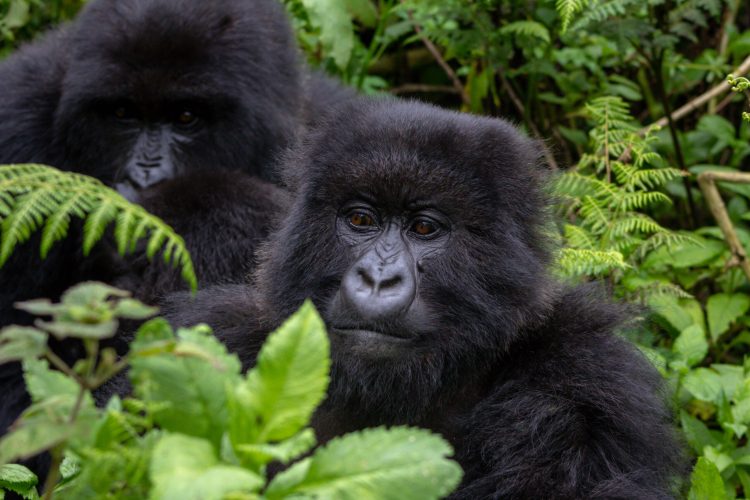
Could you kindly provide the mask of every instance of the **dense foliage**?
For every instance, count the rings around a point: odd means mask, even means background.
[[[229,353],[205,325],[175,331],[160,317],[144,323],[135,336],[129,355],[120,360],[105,341],[116,333],[119,319],[144,320],[157,311],[129,297],[127,293],[100,283],[79,284],[64,294],[59,305],[43,299],[20,304],[23,310],[52,319],[38,320],[33,327],[8,327],[0,332],[0,362],[23,361],[25,381],[34,401],[13,429],[0,440],[0,464],[27,458],[46,450],[52,454],[52,471],[45,486],[46,497],[79,499],[94,498],[266,499],[300,498],[441,498],[460,482],[461,467],[446,458],[453,451],[443,439],[424,430],[401,427],[369,429],[337,438],[311,452],[317,441],[309,423],[312,413],[324,397],[328,383],[329,346],[323,322],[309,302],[267,339],[255,367],[243,376],[238,356]],[[0,498],[4,488],[33,500],[37,478],[21,465],[0,465]],[[103,410],[95,406],[91,391],[107,383],[128,366],[134,397],[123,400],[115,396]],[[82,339],[88,356],[69,367],[46,346],[49,337]],[[291,467],[267,480],[267,465],[272,462],[288,463],[297,460]]]
[[[308,60],[367,92],[388,91],[398,95],[413,96],[463,110],[515,119],[530,135],[546,139],[546,162],[561,173],[556,188],[559,203],[560,273],[572,280],[605,279],[614,295],[651,306],[654,313],[646,328],[632,335],[668,379],[680,423],[697,461],[691,495],[696,498],[750,497],[750,288],[746,251],[750,244],[750,186],[741,175],[718,183],[723,203],[718,208],[696,176],[708,172],[747,173],[750,160],[750,123],[747,74],[750,70],[750,5],[738,0],[285,0]],[[0,0],[0,54],[6,53],[44,27],[70,17],[81,4],[79,0]]]

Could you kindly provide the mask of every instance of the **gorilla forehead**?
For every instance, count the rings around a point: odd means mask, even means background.
[[[376,100],[361,100],[344,107],[338,116],[347,126],[327,126],[311,138],[306,156],[301,161],[305,166],[309,196],[322,202],[340,202],[360,193],[375,197],[379,204],[397,208],[412,202],[429,201],[445,209],[473,216],[489,207],[513,212],[539,209],[542,202],[539,192],[543,172],[537,166],[539,157],[537,143],[521,135],[509,122],[447,111],[417,102],[398,102],[388,99]]]
[[[296,73],[296,55],[293,38],[289,29],[284,11],[278,3],[272,0],[98,0],[91,3],[78,18],[74,35],[70,72],[74,74],[86,74],[92,79],[114,82],[128,76],[128,71],[133,69],[154,88],[159,75],[166,83],[171,78],[190,80],[208,87],[219,84],[228,85],[228,79],[211,79],[209,75],[216,73],[223,75],[232,74],[235,85],[251,85],[256,81],[267,81],[268,72],[279,71],[284,74]]]

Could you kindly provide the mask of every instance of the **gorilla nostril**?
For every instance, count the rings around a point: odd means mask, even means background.
[[[395,276],[381,281],[379,287],[380,290],[384,290],[395,287],[403,281],[400,275]]]
[[[375,288],[375,282],[368,272],[365,269],[361,268],[357,270],[357,274],[368,288],[373,289]]]

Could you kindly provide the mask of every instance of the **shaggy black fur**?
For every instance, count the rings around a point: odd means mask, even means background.
[[[543,173],[537,163],[538,147],[506,122],[443,111],[423,104],[367,101],[348,106],[326,126],[314,133],[291,159],[297,192],[290,212],[264,247],[254,290],[243,285],[204,290],[193,303],[184,296],[173,297],[167,309],[173,322],[185,325],[205,321],[250,366],[265,335],[310,296],[326,321],[332,341],[332,377],[328,398],[313,420],[321,441],[364,426],[407,424],[431,428],[449,439],[465,472],[464,481],[451,498],[671,498],[683,471],[682,454],[662,392],[661,376],[637,350],[615,333],[630,317],[622,307],[603,300],[601,290],[590,287],[569,289],[552,281],[547,272],[550,256],[541,228],[546,216]],[[389,230],[402,235],[391,241],[391,254],[376,249],[378,266],[370,268],[366,257]],[[394,309],[387,304],[404,292],[411,297]],[[429,214],[435,214],[433,233],[422,225]],[[356,293],[370,291],[369,302],[357,304]],[[353,296],[346,280],[361,277]],[[398,288],[413,281],[417,285],[413,294]]]
[[[288,195],[269,182],[277,180],[272,165],[277,154],[295,141],[298,133],[340,101],[354,95],[321,75],[307,72],[298,60],[298,52],[282,5],[274,0],[92,0],[75,21],[26,46],[0,64],[0,164],[36,162],[95,176],[165,220],[186,239],[200,285],[244,281],[253,264],[255,247],[266,234],[275,215],[285,211]],[[57,298],[69,285],[94,278],[128,288],[148,302],[167,292],[187,287],[173,268],[157,263],[148,267],[140,251],[135,258],[119,259],[110,240],[99,244],[90,258],[81,256],[80,225],[73,225],[70,237],[56,246],[44,262],[38,256],[39,236],[18,248],[0,272],[0,326],[31,321],[12,307],[13,302],[42,297]],[[0,366],[0,435],[28,403],[17,363]],[[57,353],[72,363],[81,350],[67,342]]]

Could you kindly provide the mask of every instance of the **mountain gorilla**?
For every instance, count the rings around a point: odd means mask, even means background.
[[[281,4],[273,0],[93,0],[74,22],[19,50],[0,64],[0,164],[35,162],[92,175],[163,218],[182,234],[194,259],[200,284],[243,280],[250,267],[257,242],[264,236],[271,218],[286,206],[287,196],[267,182],[276,180],[271,167],[274,157],[294,140],[299,130],[325,111],[318,103],[330,103],[351,93],[301,68],[292,32]],[[147,301],[182,285],[172,270],[162,265],[143,282],[141,261],[121,263],[100,244],[96,258],[82,260],[77,239],[70,238],[56,247],[44,263],[37,257],[38,239],[19,249],[0,272],[0,326],[25,319],[11,308],[12,302],[39,297],[55,297],[68,286],[85,279],[97,279],[136,288],[140,297]]]
[[[331,338],[333,364],[328,398],[312,422],[321,440],[367,426],[406,424],[430,428],[449,439],[466,474],[454,498],[668,498],[682,470],[681,449],[674,436],[670,413],[662,400],[660,375],[634,347],[614,333],[629,319],[623,308],[600,299],[598,288],[566,288],[549,277],[550,250],[542,229],[547,213],[537,145],[504,121],[448,112],[413,102],[361,101],[345,105],[338,116],[310,136],[290,159],[295,198],[287,216],[264,245],[254,288],[239,285],[205,290],[193,301],[184,295],[171,297],[167,311],[174,324],[210,323],[217,335],[250,366],[265,335],[311,297],[325,320]]]
[[[271,165],[276,155],[294,141],[298,131],[325,111],[320,105],[350,96],[350,92],[301,68],[293,35],[281,4],[272,0],[92,0],[75,21],[22,48],[0,64],[0,164],[37,162],[94,176],[166,220],[183,236],[194,262],[199,284],[242,281],[251,269],[256,245],[267,234],[271,220],[285,209],[289,196],[271,183],[276,180]],[[38,257],[39,236],[19,248],[0,271],[0,326],[31,321],[12,307],[13,302],[41,297],[55,298],[75,282],[95,279],[130,288],[143,300],[152,301],[159,295],[184,287],[176,270],[158,262],[146,268],[141,252],[135,258],[119,259],[111,244],[99,243],[92,258],[81,257],[80,226],[73,225],[71,237],[56,245],[45,261]],[[18,363],[0,366],[0,435],[28,403]],[[72,363],[81,350],[67,342],[55,347],[63,358]]]

